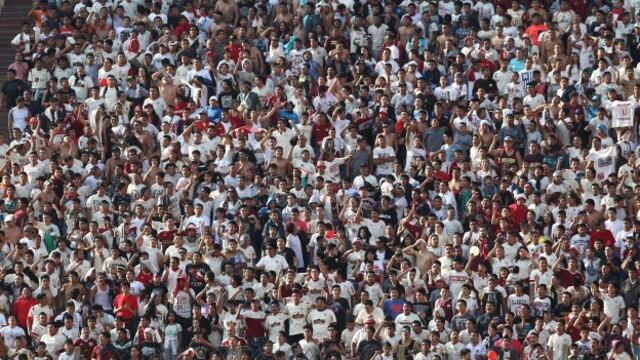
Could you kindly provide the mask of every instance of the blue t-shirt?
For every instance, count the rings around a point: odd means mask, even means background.
[[[514,72],[518,72],[524,69],[525,65],[524,60],[520,60],[516,58],[512,58],[514,59],[511,59],[508,66],[508,70]]]
[[[210,123],[215,124],[220,121],[222,111],[220,107],[217,107],[213,108],[208,105],[207,105],[203,107],[207,113],[207,117]]]
[[[388,299],[384,301],[383,309],[385,316],[388,316],[395,320],[395,319],[399,314],[403,312],[403,306],[405,302],[400,299],[396,300]]]
[[[295,112],[291,111],[284,110],[280,110],[279,112],[278,110],[278,116],[279,118],[283,118],[288,120],[293,124],[298,124],[299,120],[298,116]]]

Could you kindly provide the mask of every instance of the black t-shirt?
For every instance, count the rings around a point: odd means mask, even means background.
[[[423,326],[427,326],[431,318],[432,311],[431,304],[428,302],[417,302],[413,304],[413,306],[414,312],[417,314],[421,321],[423,325]]]
[[[157,285],[152,282],[152,283],[148,285],[145,289],[145,291],[148,295],[155,294],[157,295],[155,296],[159,296],[163,299],[166,294],[168,294],[168,290],[166,286],[163,284],[159,284]]]
[[[140,346],[140,350],[142,355],[142,359],[147,360],[147,359],[151,359],[156,355],[160,355],[162,352],[161,347],[159,343],[151,342],[145,342],[141,345]]]
[[[329,307],[334,313],[336,317],[337,321],[337,328],[339,334],[346,328],[346,313],[349,308],[349,304],[347,300],[343,298],[339,298],[338,300],[330,300],[332,301]]]
[[[379,215],[380,219],[382,219],[387,225],[391,224],[392,225],[397,225],[398,222],[396,210],[390,207],[391,208],[385,209],[380,208]]]
[[[542,154],[527,154],[529,155],[525,155],[523,158],[524,161],[529,163],[534,166],[542,164],[544,157]]]
[[[200,329],[203,333],[207,334],[211,332],[211,320],[205,317],[201,317],[201,318],[196,320],[192,318],[192,327],[189,329],[187,329],[189,334],[193,334],[193,329]]]
[[[64,89],[60,89],[59,92],[61,99],[66,103],[70,103],[71,99],[76,97],[76,93],[74,89],[70,88],[66,89],[62,88]]]
[[[358,348],[359,360],[368,360],[372,358],[375,354],[377,350],[381,348],[380,342],[376,340],[364,340],[359,344]]]
[[[292,267],[294,266],[294,262],[295,254],[291,248],[285,247],[283,251],[279,251],[278,249],[277,253],[283,256],[286,260],[290,267]]]
[[[16,98],[22,95],[23,91],[27,88],[27,84],[21,80],[15,79],[10,81],[5,82],[2,87],[2,93],[4,94],[8,109],[9,108],[13,108],[16,104]]]
[[[208,345],[204,343],[200,343],[195,341],[192,341],[189,346],[189,347],[193,349],[195,353],[195,359],[202,360],[208,359],[212,350],[212,348]]]
[[[224,109],[229,109],[233,106],[233,101],[236,99],[237,95],[235,92],[231,91],[223,91],[218,95],[220,106]]]
[[[503,296],[502,295],[498,290],[486,290],[481,296],[481,305],[483,309],[487,303],[490,302],[494,304],[498,309],[501,309],[502,305]]]
[[[176,57],[177,58],[181,58],[182,56],[186,56],[191,59],[193,59],[197,58],[197,53],[193,48],[189,47],[189,48],[182,50],[179,51]]]
[[[553,310],[553,312],[556,317],[560,317],[563,318],[571,312],[571,306],[570,304],[566,304],[558,303]]]
[[[211,271],[210,267],[204,263],[199,264],[190,264],[186,266],[186,272],[188,276],[189,286],[191,288],[197,293],[203,290],[205,286],[205,274]]]
[[[476,80],[473,90],[475,96],[478,89],[483,89],[488,93],[496,93],[497,91],[497,86],[496,82],[492,79],[491,78],[484,80],[486,79],[481,78],[481,79]]]
[[[28,108],[32,115],[36,116],[44,112],[44,109],[42,105],[38,102],[31,101],[28,103],[25,102],[25,106]],[[48,124],[46,124],[47,126],[46,130],[48,130],[49,129]]]

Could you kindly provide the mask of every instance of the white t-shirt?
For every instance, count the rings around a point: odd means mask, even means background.
[[[88,208],[94,213],[98,211],[99,207],[104,200],[110,204],[111,204],[111,201],[109,197],[105,195],[101,197],[96,194],[94,194],[89,197],[86,202],[85,207]]]
[[[526,305],[526,306],[530,305],[530,299],[529,295],[525,294],[521,295],[523,296],[517,296],[514,292],[514,294],[509,295],[507,302],[508,303],[508,307],[511,312],[516,313],[519,308]]]
[[[46,345],[46,349],[49,354],[55,354],[63,349],[66,338],[58,333],[52,336],[51,337],[48,333],[41,336],[40,341]]]
[[[399,334],[400,332],[404,326],[411,326],[411,324],[415,321],[420,321],[420,319],[418,315],[414,313],[410,313],[408,316],[403,313],[400,314],[395,318],[396,330]]]
[[[331,161],[323,161],[325,168],[324,172],[322,174],[323,178],[328,181],[332,181],[334,183],[339,183],[340,177],[340,170],[339,166],[345,163],[345,159],[341,158],[336,158]]]
[[[389,145],[384,148],[378,147],[374,148],[373,153],[373,159],[379,159],[389,157],[395,157],[395,151]],[[393,162],[384,162],[386,163],[376,165],[376,175],[385,175],[392,174],[393,170]]]
[[[262,268],[266,271],[273,271],[277,274],[284,270],[288,268],[288,264],[286,260],[282,255],[277,254],[272,257],[268,256],[262,257],[256,265],[257,267]]]
[[[566,332],[561,335],[556,334],[558,333],[553,333],[549,338],[547,345],[553,352],[553,360],[559,360],[566,359],[568,355],[569,351],[569,347],[571,346],[572,342],[571,338]]]
[[[28,75],[28,79],[31,84],[32,89],[38,89],[42,90],[46,89],[47,84],[51,77],[49,71],[44,68],[40,70],[34,68],[30,70]]]
[[[11,348],[15,348],[14,344],[15,340],[18,336],[26,336],[25,332],[21,327],[17,326],[16,326],[12,328],[10,326],[6,326],[1,329],[0,330],[0,335],[2,335],[4,342],[5,345]]]
[[[324,311],[320,311],[314,308],[308,315],[307,321],[312,324],[314,337],[316,339],[325,339],[329,337],[328,327],[332,323],[337,322],[336,317],[333,311],[329,309],[325,309]]]
[[[610,317],[611,324],[615,324],[619,323],[621,310],[627,308],[624,299],[619,295],[612,298],[607,294],[602,293],[602,298],[604,305],[603,309],[605,314]]]
[[[267,316],[265,323],[268,332],[269,340],[275,343],[277,340],[277,336],[279,332],[285,330],[285,321],[288,319],[286,315],[281,313],[275,315],[271,314]]]
[[[371,232],[371,237],[369,241],[371,245],[375,246],[378,238],[384,236],[386,231],[386,223],[380,219],[376,222],[370,219],[364,219],[364,225],[368,227],[370,234]]]
[[[549,268],[545,273],[541,273],[539,269],[536,269],[532,271],[530,276],[530,280],[535,280],[537,276],[538,278],[539,276],[539,283],[537,284],[545,284],[547,287],[551,286],[551,281],[553,274],[553,273]]]
[[[13,119],[12,128],[18,128],[22,133],[26,129],[27,125],[27,119],[29,112],[27,107],[18,108],[17,106],[11,109],[10,112],[12,115],[12,121]]]
[[[317,280],[310,279],[306,281],[305,286],[308,290],[307,292],[308,302],[315,303],[316,299],[324,296],[323,291],[327,288],[326,283],[324,279],[320,278]],[[314,336],[316,335],[314,331]]]
[[[289,317],[289,335],[297,335],[303,333],[303,327],[308,324],[306,320],[309,307],[306,304],[301,302],[297,305],[293,303],[286,304],[284,311]]]
[[[447,272],[446,276],[449,286],[452,298],[456,299],[461,290],[463,285],[469,277],[467,272],[461,271],[459,272],[451,270],[452,271]]]

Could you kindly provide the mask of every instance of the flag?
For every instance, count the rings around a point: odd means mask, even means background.
[[[611,106],[612,120],[612,127],[615,128],[628,127],[632,127],[633,125],[634,106],[632,101],[614,101]]]
[[[591,160],[595,169],[597,179],[601,181],[607,178],[610,174],[615,172],[616,159],[617,153],[616,147],[612,146],[597,151],[593,151],[589,154],[588,159]]]

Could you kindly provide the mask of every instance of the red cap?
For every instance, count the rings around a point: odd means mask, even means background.
[[[214,57],[215,53],[211,50],[210,50],[206,52],[206,57]]]

